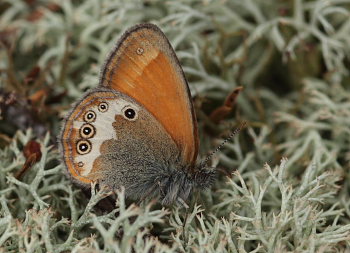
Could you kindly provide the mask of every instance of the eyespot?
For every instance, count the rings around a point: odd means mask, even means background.
[[[132,108],[128,107],[123,110],[123,114],[124,118],[128,119],[126,120],[132,120],[130,121],[136,120],[137,114],[135,110]]]
[[[138,55],[142,55],[144,53],[144,49],[142,47],[138,47],[140,48],[137,48],[136,52]]]
[[[87,140],[82,140],[78,141],[76,146],[77,150],[77,152],[81,155],[88,154],[91,150],[91,143]]]
[[[94,122],[96,118],[96,113],[94,111],[90,110],[86,112],[84,116],[84,121],[87,122]]]
[[[98,106],[98,110],[101,112],[106,112],[108,109],[108,104],[105,102],[101,102]]]
[[[86,139],[91,138],[94,136],[96,131],[95,130],[94,126],[90,124],[84,124],[80,129],[80,135],[81,137]]]

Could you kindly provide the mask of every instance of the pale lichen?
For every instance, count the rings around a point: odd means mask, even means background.
[[[60,115],[48,109],[44,116],[52,131],[38,138],[35,129],[23,128],[14,135],[9,127],[1,127],[7,123],[5,110],[0,115],[5,121],[0,123],[1,131],[0,140],[6,140],[0,152],[0,252],[345,252],[350,250],[350,166],[350,97],[349,80],[350,24],[348,0],[276,1],[247,0],[219,1],[141,1],[90,0],[82,1],[37,0],[33,1],[5,0],[0,3],[0,89],[22,93],[20,86],[29,70],[38,64],[43,74],[43,86],[56,94],[66,91],[59,103],[52,106]],[[218,133],[227,133],[238,121],[246,120],[249,126],[226,145],[212,160],[218,171],[218,179],[211,190],[193,194],[188,209],[173,206],[165,209],[156,204],[144,203],[140,206],[125,201],[123,191],[113,194],[93,186],[90,195],[73,184],[66,176],[64,167],[60,162],[55,138],[60,128],[60,117],[69,109],[69,105],[87,89],[97,86],[99,71],[108,52],[125,29],[142,21],[156,23],[165,32],[176,51],[188,79],[195,101],[201,136],[201,158],[223,140],[224,136],[214,137]],[[245,87],[238,99],[235,119],[227,119],[217,126],[210,121],[207,115],[239,84]],[[34,138],[40,143],[42,156],[19,180],[15,176],[25,162],[23,146]],[[113,210],[97,207],[107,196],[112,199]],[[23,84],[22,88],[30,95],[39,87]]]

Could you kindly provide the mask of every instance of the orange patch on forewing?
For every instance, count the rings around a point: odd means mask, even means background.
[[[167,40],[160,30],[146,27],[138,30],[133,31],[124,37],[122,42],[117,50],[111,56],[105,67],[102,78],[102,84],[124,93],[133,98],[145,107],[163,126],[173,139],[178,146],[184,160],[188,164],[194,164],[198,151],[198,140],[197,125],[193,110],[192,104],[186,81],[179,64]]]
[[[180,86],[177,84],[181,81],[177,75],[175,75],[170,63],[164,54],[160,52],[156,58],[151,61],[145,68],[142,76],[137,76],[134,81],[137,87],[141,87],[145,81],[144,75],[145,76],[149,86],[153,86],[153,89],[148,89],[144,87],[141,92],[137,94],[136,101],[140,99],[145,106],[160,122],[174,140],[180,145],[183,150],[184,158],[187,161],[192,161],[195,154],[194,139],[193,132],[188,131],[193,128],[191,115],[189,114],[190,106],[186,101],[186,90],[180,89],[185,87],[178,87],[178,89],[174,89],[174,86]],[[155,94],[154,90],[158,90],[160,94]],[[127,91],[122,90],[127,94]]]

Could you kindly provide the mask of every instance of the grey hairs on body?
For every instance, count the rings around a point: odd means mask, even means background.
[[[201,190],[209,188],[214,182],[216,175],[214,170],[201,169],[191,174],[186,172],[186,169],[177,170],[174,166],[170,166],[162,169],[157,169],[158,173],[149,176],[145,182],[139,182],[126,188],[129,196],[138,196],[138,198],[143,199],[155,197],[158,197],[163,205],[169,205],[175,203],[179,203],[181,204],[188,199],[193,190]]]

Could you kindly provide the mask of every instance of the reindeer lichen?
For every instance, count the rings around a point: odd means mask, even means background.
[[[349,73],[350,51],[350,0],[296,0],[284,1],[260,0],[202,1],[88,0],[2,0],[0,7],[0,252],[350,252],[350,82]],[[177,206],[163,207],[154,202],[138,204],[125,199],[123,190],[113,193],[92,185],[91,190],[79,188],[66,177],[56,141],[61,125],[62,118],[76,99],[87,89],[97,86],[100,69],[109,51],[126,28],[142,22],[155,23],[162,29],[175,49],[189,83],[195,106],[201,138],[200,161],[224,140],[234,126],[245,120],[248,126],[211,159],[211,164],[218,171],[218,178],[210,190],[193,193],[188,208]],[[238,98],[234,113],[218,124],[211,122],[208,115],[223,103],[228,94],[239,85],[244,87]],[[29,163],[23,149],[32,140],[39,143],[41,154],[39,162]],[[25,164],[30,165],[20,178],[18,173]]]

